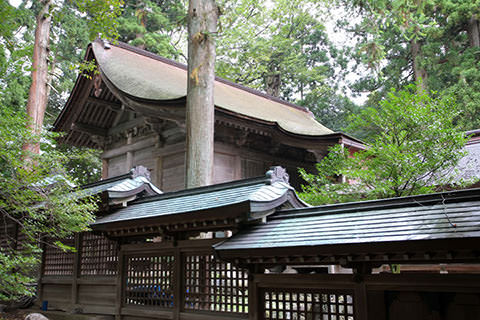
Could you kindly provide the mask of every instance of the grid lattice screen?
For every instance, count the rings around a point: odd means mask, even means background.
[[[60,276],[69,276],[73,275],[73,269],[74,253],[71,251],[66,252],[62,250],[55,247],[50,246],[46,246],[44,253],[44,264],[43,275]],[[72,238],[67,240],[63,240],[62,243],[69,246],[74,246],[74,241]]]
[[[83,276],[113,276],[117,274],[118,254],[118,248],[116,242],[110,240],[102,236],[97,236],[90,232],[82,234],[81,255],[81,259],[80,274]]]
[[[263,304],[263,313],[264,319],[308,320],[354,320],[353,298],[353,294],[345,293],[338,293],[319,290],[298,290],[266,289],[263,292],[264,303]]]
[[[173,308],[174,300],[174,285],[173,281],[174,259],[174,255],[157,255],[153,256],[132,256],[126,257],[126,278],[125,303],[128,305],[140,305],[167,308]]]
[[[222,312],[248,313],[248,276],[247,272],[237,268],[228,263],[216,261],[212,255],[186,255],[184,266],[185,295],[184,306],[186,310],[200,310]]]

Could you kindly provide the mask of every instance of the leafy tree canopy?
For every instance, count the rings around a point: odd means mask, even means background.
[[[17,224],[20,236],[18,242],[7,238],[0,250],[0,300],[10,300],[20,296],[33,294],[32,288],[28,285],[35,282],[36,275],[34,271],[39,262],[39,245],[56,246],[67,249],[62,243],[54,240],[69,238],[73,233],[84,231],[93,220],[92,212],[97,208],[94,199],[80,199],[67,195],[71,187],[70,182],[76,180],[66,172],[63,165],[71,160],[66,153],[59,152],[54,143],[52,134],[47,132],[41,139],[41,147],[43,152],[39,155],[33,154],[28,155],[35,163],[35,169],[28,168],[24,160],[26,156],[21,146],[27,141],[35,142],[39,137],[32,135],[26,126],[25,113],[13,110],[1,102],[0,109],[0,226],[2,234],[8,234],[7,226],[13,223]]]
[[[376,133],[370,136],[370,144],[366,150],[351,154],[340,146],[333,147],[330,152],[317,166],[317,174],[307,173],[303,168],[299,171],[308,184],[303,188],[302,198],[312,204],[320,204],[402,196],[434,192],[438,186],[442,186],[451,182],[452,169],[463,155],[462,149],[467,139],[462,131],[455,126],[454,120],[458,113],[458,109],[451,96],[438,96],[433,92],[418,92],[417,85],[410,85],[398,92],[393,88],[381,102],[378,108],[366,108],[353,119],[352,126],[356,128],[369,128]]]
[[[25,108],[30,80],[35,14],[40,11],[44,3],[40,1],[25,2],[15,9],[4,0],[0,0],[0,18],[2,22],[0,29],[0,232],[7,239],[0,244],[0,300],[11,300],[23,295],[33,295],[32,287],[27,284],[34,283],[36,275],[34,271],[39,262],[40,246],[54,246],[66,250],[72,249],[60,242],[73,234],[87,229],[96,208],[96,199],[69,195],[72,189],[72,182],[83,182],[70,175],[71,169],[78,166],[76,159],[71,158],[72,152],[65,152],[57,146],[54,139],[59,136],[44,130],[41,136],[34,135],[27,127]],[[113,0],[98,1],[80,0],[57,3],[49,13],[53,18],[50,46],[50,74],[53,79],[48,83],[58,97],[69,87],[68,74],[71,65],[81,53],[77,46],[80,41],[87,41],[94,34],[101,30],[111,36],[115,37],[115,22],[113,18],[118,14],[121,1]],[[38,154],[31,154],[21,148],[28,144],[40,143],[42,152]],[[7,225],[13,224],[18,227],[18,241],[14,240]],[[76,153],[85,158],[84,151]],[[90,162],[82,161],[83,165]],[[50,112],[55,113],[54,107]]]

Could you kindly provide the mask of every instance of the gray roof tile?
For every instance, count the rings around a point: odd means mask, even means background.
[[[419,201],[415,204],[415,197],[409,197],[402,207],[401,198],[391,200],[392,207],[388,207],[389,200],[370,202],[367,207],[363,203],[342,205],[313,207],[308,209],[295,209],[277,213],[271,216],[265,224],[253,226],[236,235],[223,243],[216,246],[216,250],[252,249],[301,246],[317,246],[385,242],[396,241],[434,239],[480,237],[480,190],[462,192],[453,192],[453,197],[476,193],[476,197],[453,202],[451,198],[448,202],[444,202],[441,197],[436,201],[421,202],[422,196],[417,197]],[[429,197],[434,200],[435,195]]]

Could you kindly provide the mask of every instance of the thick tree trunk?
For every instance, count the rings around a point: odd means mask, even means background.
[[[480,25],[479,20],[475,19],[477,18],[471,17],[468,23],[467,30],[467,31],[469,38],[470,43],[470,47],[480,47]]]
[[[270,72],[271,73],[266,76],[266,93],[272,96],[278,97],[280,94],[281,81],[281,77],[280,72],[276,69],[278,68],[272,67],[274,68],[271,68]]]
[[[427,89],[427,85],[426,84],[428,75],[426,70],[425,69],[420,67],[418,63],[419,57],[421,53],[421,46],[418,41],[414,40],[411,40],[411,48],[412,58],[415,80],[416,81],[418,85],[418,89],[423,91]]]
[[[214,140],[214,81],[215,45],[213,36],[216,32],[219,12],[215,0],[190,0],[188,12],[188,75],[186,121],[186,189],[211,184],[213,172]]]
[[[48,100],[48,84],[49,80],[48,71],[49,36],[50,34],[51,18],[49,11],[52,0],[44,0],[42,9],[39,13],[36,20],[37,23],[35,33],[32,69],[32,83],[29,91],[29,95],[27,105],[27,115],[29,118],[29,126],[35,135],[40,135],[42,129],[46,107]],[[39,154],[40,148],[39,143],[27,143],[23,146],[23,150]]]

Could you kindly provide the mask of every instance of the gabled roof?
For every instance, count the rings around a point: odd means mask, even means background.
[[[250,227],[215,247],[216,250],[230,252],[232,256],[236,250],[242,250],[307,247],[328,250],[341,246],[351,251],[354,245],[363,244],[370,244],[373,250],[372,244],[388,243],[405,241],[412,242],[419,240],[433,240],[467,238],[480,238],[480,189],[435,194],[333,205],[322,206],[282,211],[270,216],[267,223]]]
[[[297,198],[294,190],[288,183],[278,172],[285,175],[285,170],[275,166],[263,177],[240,180],[226,183],[168,193],[136,201],[125,207],[109,215],[100,218],[92,224],[93,229],[109,228],[110,225],[129,223],[141,225],[147,221],[155,220],[157,224],[168,223],[172,217],[182,216],[185,221],[189,221],[189,214],[195,214],[195,220],[209,220],[209,211],[220,209],[225,210],[223,217],[231,215],[227,208],[239,207],[242,217],[238,217],[245,222],[257,219],[274,212],[275,208],[282,206],[295,207],[304,207],[309,206]]]

